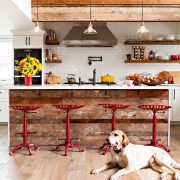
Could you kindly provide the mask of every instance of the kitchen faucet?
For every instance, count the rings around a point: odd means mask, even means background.
[[[93,78],[90,78],[89,81],[90,81],[94,84],[92,85],[96,85],[96,69],[94,69],[93,72]]]

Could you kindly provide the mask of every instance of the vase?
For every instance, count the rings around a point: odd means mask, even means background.
[[[32,86],[32,77],[25,76],[25,86]]]

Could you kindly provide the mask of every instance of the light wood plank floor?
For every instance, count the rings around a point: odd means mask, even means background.
[[[0,126],[0,180],[107,180],[111,175],[117,171],[117,169],[109,170],[101,174],[95,175],[90,174],[91,170],[105,163],[110,159],[110,155],[103,156],[98,154],[98,150],[87,150],[83,153],[75,152],[70,152],[68,157],[62,157],[63,151],[56,152],[52,152],[43,150],[38,150],[35,155],[31,157],[23,155],[22,151],[16,154],[12,157],[8,156],[7,137],[7,126]],[[122,177],[121,180],[155,180],[159,179],[159,174],[150,169],[144,169],[127,175]],[[172,136],[171,137],[171,154],[176,160],[180,162],[180,126],[172,126],[171,129]],[[169,175],[168,180],[173,179]]]

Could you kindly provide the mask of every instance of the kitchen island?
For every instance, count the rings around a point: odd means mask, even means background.
[[[10,105],[23,104],[34,104],[43,106],[37,112],[37,114],[28,115],[29,131],[35,131],[38,133],[30,135],[29,139],[34,143],[46,148],[53,146],[59,143],[59,138],[63,138],[65,135],[65,114],[62,110],[60,115],[52,105],[53,104],[73,103],[84,104],[85,107],[71,112],[71,136],[80,139],[72,141],[80,143],[82,146],[91,147],[99,147],[104,141],[111,129],[111,111],[100,107],[96,104],[105,103],[119,103],[130,104],[129,108],[117,112],[117,129],[121,129],[126,132],[131,142],[143,144],[144,142],[140,141],[140,138],[150,138],[152,131],[152,111],[144,111],[139,109],[137,105],[146,104],[170,104],[169,98],[171,90],[175,88],[170,86],[130,86],[132,87],[112,85],[111,86],[103,85],[80,85],[82,86],[74,85],[45,85],[43,86],[33,86],[29,87],[23,86],[15,86],[9,87],[10,91]],[[22,129],[22,113],[10,109],[10,146],[14,146],[18,144],[22,141],[22,137],[16,133]],[[161,142],[167,145],[169,141],[170,110],[159,114],[158,115],[157,134],[159,139],[161,137]]]

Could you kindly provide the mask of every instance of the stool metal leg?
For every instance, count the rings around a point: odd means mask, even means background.
[[[68,152],[69,148],[74,147],[78,148],[79,151],[82,152],[85,150],[82,148],[77,144],[71,144],[70,131],[70,121],[69,110],[65,111],[67,112],[66,119],[66,137],[65,142],[64,144],[60,144],[56,146],[53,150],[53,151],[57,151],[59,147],[65,146],[65,156],[69,155],[68,154]]]
[[[27,139],[28,135],[27,130],[27,123],[26,114],[24,111],[23,125],[23,146],[26,147],[27,143]]]
[[[23,131],[22,135],[23,139],[23,144],[21,144],[15,147],[12,152],[9,153],[11,156],[18,150],[22,148],[23,147],[27,148],[30,156],[33,155],[32,150],[31,152],[31,147],[34,147],[35,150],[39,149],[37,148],[39,147],[34,144],[31,144],[27,142],[28,136],[27,126],[28,126],[26,115],[26,112],[24,112],[23,123]]]
[[[153,115],[153,130],[152,128],[153,132],[153,135],[152,144],[155,145],[157,144],[157,122],[156,113],[154,110]]]
[[[20,150],[23,146],[22,144],[17,146],[8,154],[12,156],[12,155],[16,153],[16,151]]]
[[[109,143],[104,143],[102,147],[101,146],[99,150],[104,149],[103,153],[101,154],[105,155],[110,151],[111,145],[107,144]],[[113,115],[112,113],[112,131],[116,130],[116,114],[115,116],[116,111],[114,108],[112,111]]]
[[[110,151],[111,145],[108,145],[105,149],[103,153],[103,155],[105,155]]]
[[[67,115],[66,128],[66,144],[70,144],[70,121],[69,112],[67,109]]]
[[[112,131],[116,130],[116,118],[115,114],[116,110],[113,110],[112,123]]]
[[[162,144],[159,144],[157,138],[157,122],[156,111],[153,111],[153,126],[152,131],[153,131],[151,143],[147,144],[144,145],[149,146],[153,146],[162,148],[166,151],[169,152],[171,151]]]

